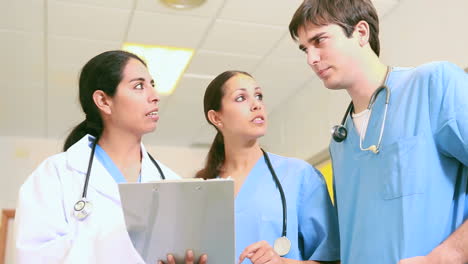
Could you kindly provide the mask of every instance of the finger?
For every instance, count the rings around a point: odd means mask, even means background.
[[[250,259],[252,263],[257,264],[262,263],[264,263],[258,260],[264,256],[265,256],[266,253],[268,249],[269,248],[261,247],[248,259]]]
[[[206,264],[207,262],[207,258],[208,258],[206,254],[204,254],[200,256],[199,260],[199,264]]]
[[[274,259],[276,258],[280,258],[279,257],[272,249],[270,250],[266,250],[263,255],[256,260],[255,264],[260,263],[274,263]]]
[[[175,257],[174,259],[173,255],[169,254],[167,256],[167,260],[168,264],[175,264]]]
[[[241,262],[246,258],[251,258],[256,251],[266,243],[267,245],[266,241],[261,241],[254,243],[245,248],[244,250],[239,257],[239,263],[243,263]]]
[[[251,258],[249,257],[253,256],[254,253],[252,252],[250,253],[246,253],[243,255],[241,254],[239,258],[238,264],[241,264],[244,260],[246,258]]]
[[[194,255],[192,250],[187,250],[185,258],[185,263],[188,264],[194,264]]]
[[[164,262],[160,260],[156,263],[160,264],[164,264]]]

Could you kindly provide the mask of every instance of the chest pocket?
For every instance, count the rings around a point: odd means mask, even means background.
[[[426,144],[423,136],[412,136],[412,137],[404,139],[386,146],[382,146],[382,152],[378,154],[383,156],[380,159],[382,163],[380,167],[382,170],[382,198],[386,200],[394,199],[406,196],[425,193],[425,181],[424,176],[426,173],[426,167],[431,165],[429,164],[425,164],[425,154],[427,150]]]

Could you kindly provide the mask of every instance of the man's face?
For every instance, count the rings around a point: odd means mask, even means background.
[[[307,57],[307,62],[317,75],[323,82],[326,87],[330,89],[343,89],[349,86],[353,83],[358,64],[358,56],[360,47],[356,31],[349,39],[345,34],[342,28],[335,24],[331,24],[323,26],[319,26],[308,23],[298,29],[298,36],[299,48],[304,51]]]

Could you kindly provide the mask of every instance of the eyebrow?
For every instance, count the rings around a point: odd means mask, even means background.
[[[144,82],[145,80],[145,78],[141,77],[137,78],[135,78],[130,80],[129,82],[141,81]],[[151,84],[155,84],[155,81],[152,79],[150,82]]]
[[[240,90],[243,91],[247,91],[247,89],[245,88],[239,88],[235,90],[230,94],[232,94]],[[261,90],[261,87],[255,87],[254,91],[255,90]]]
[[[327,33],[325,32],[321,32],[314,35],[314,36],[308,39],[307,43],[309,43],[309,44],[314,42],[319,38],[323,36],[323,35]],[[300,46],[299,44],[299,49],[303,51],[305,48],[305,46],[301,44]]]

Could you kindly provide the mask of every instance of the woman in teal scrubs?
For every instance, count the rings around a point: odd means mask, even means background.
[[[241,263],[299,263],[314,263],[339,260],[339,245],[337,217],[327,191],[325,182],[321,174],[309,164],[299,159],[284,157],[263,151],[257,140],[266,133],[267,123],[267,114],[263,100],[263,91],[249,73],[236,71],[226,71],[215,78],[207,87],[204,98],[204,110],[207,121],[216,128],[217,133],[208,155],[205,168],[198,172],[197,177],[204,178],[233,178],[235,187],[236,255]],[[280,188],[284,191],[284,197],[287,213],[286,236],[292,245],[282,258],[273,248],[275,241],[282,236],[283,222],[283,205]],[[277,175],[280,185],[276,183],[273,174]],[[268,162],[273,169],[269,169]]]

